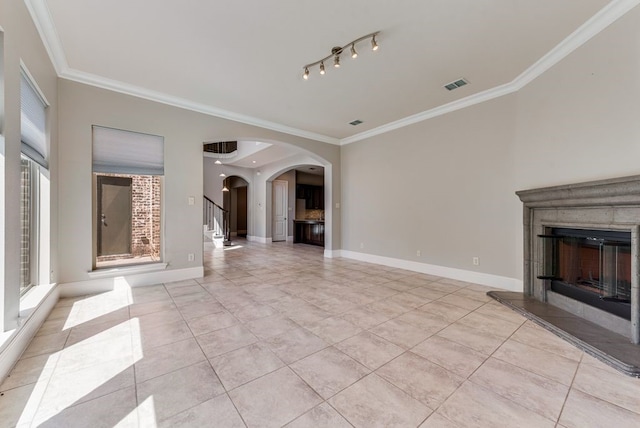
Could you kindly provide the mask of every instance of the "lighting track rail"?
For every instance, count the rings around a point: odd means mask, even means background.
[[[357,43],[370,39],[371,41],[371,49],[374,51],[378,50],[379,46],[375,37],[381,32],[377,31],[378,32],[371,33],[354,40],[341,47],[338,46],[331,49],[331,54],[317,61],[307,64],[303,68],[303,79],[308,80],[310,74],[309,69],[315,66],[319,65],[319,73],[324,76],[325,72],[325,62],[333,58],[335,68],[340,68],[340,55],[348,49],[352,58],[357,58],[358,54],[355,48]]]

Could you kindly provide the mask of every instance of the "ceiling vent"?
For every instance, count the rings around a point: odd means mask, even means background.
[[[445,85],[444,86],[447,90],[451,91],[460,87],[468,84],[468,82],[466,79],[462,78],[463,79],[460,79]]]
[[[351,125],[356,126],[364,122],[360,120],[355,120],[351,122],[348,123]]]

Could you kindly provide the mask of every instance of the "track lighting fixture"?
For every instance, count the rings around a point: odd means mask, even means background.
[[[351,56],[354,59],[358,57],[358,53],[356,50],[356,44],[362,41],[369,39],[371,40],[372,50],[374,51],[378,50],[379,46],[377,42],[376,37],[380,32],[374,32],[361,37],[348,43],[342,47],[337,46],[331,49],[331,54],[315,62],[307,64],[303,68],[303,79],[308,81],[310,73],[310,69],[319,64],[319,73],[324,76],[325,72],[325,62],[333,58],[335,68],[340,68],[340,55],[349,47]]]

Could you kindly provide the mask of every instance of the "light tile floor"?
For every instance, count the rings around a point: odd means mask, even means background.
[[[131,289],[122,283],[112,292],[60,301],[0,389],[0,426],[89,427],[116,426],[315,427],[515,427],[640,427],[640,380],[624,376],[486,297],[488,287],[345,259],[324,259],[321,248],[297,244],[255,244],[242,241],[236,247],[205,251],[205,278]]]

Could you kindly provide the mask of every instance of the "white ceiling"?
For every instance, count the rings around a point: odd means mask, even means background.
[[[498,94],[527,72],[536,69],[542,71],[635,5],[639,0],[321,0],[249,0],[239,1],[201,0],[26,0],[61,77],[90,83],[229,118],[335,143],[348,142],[368,133],[390,128],[445,109],[458,99],[461,107],[469,100],[479,100],[491,93]],[[360,54],[355,60],[344,54],[340,70],[329,67],[323,77],[313,68],[308,82],[302,79],[302,67],[329,54],[331,48],[378,30],[380,49],[373,53],[367,40],[357,46]],[[463,76],[471,83],[450,93],[442,86]],[[356,118],[364,122],[357,127],[347,124]]]

